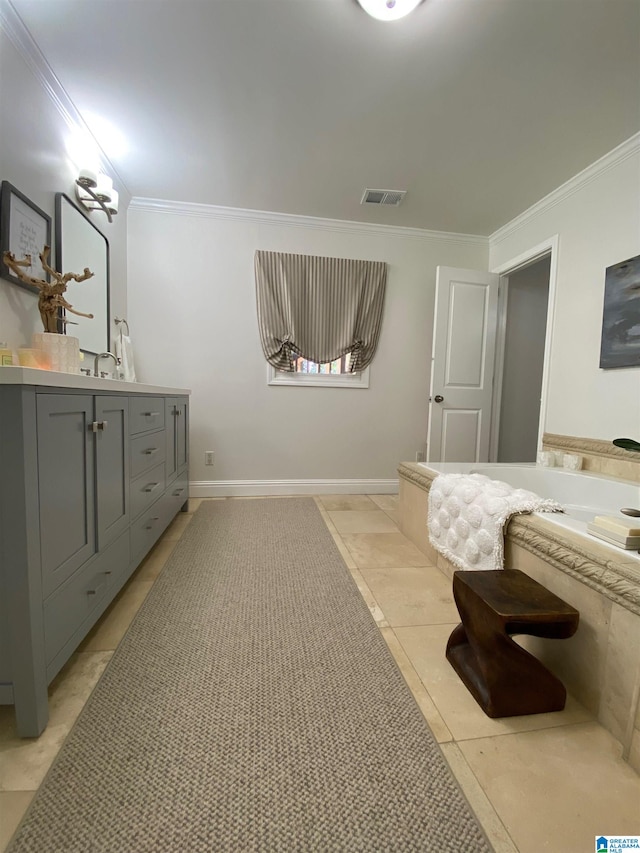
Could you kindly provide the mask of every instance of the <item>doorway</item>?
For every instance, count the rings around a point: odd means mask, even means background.
[[[449,267],[437,267],[426,458],[429,462],[534,462],[541,447],[546,424],[558,257],[558,235],[554,235],[526,252],[494,268],[490,273]]]
[[[501,277],[496,367],[496,396],[494,411],[496,427],[492,443],[492,462],[535,462],[539,443],[539,428],[548,314],[551,254],[540,258]]]

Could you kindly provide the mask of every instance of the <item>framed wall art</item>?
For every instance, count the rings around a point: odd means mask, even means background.
[[[599,366],[604,369],[630,367],[640,367],[640,255],[606,268],[600,362]]]
[[[5,250],[10,250],[19,261],[26,255],[31,255],[31,267],[25,267],[25,273],[30,276],[48,281],[50,277],[44,270],[38,257],[45,245],[51,246],[51,218],[29,199],[7,181],[2,181],[0,192],[0,277],[35,293],[39,292],[37,288],[19,280],[2,261]]]

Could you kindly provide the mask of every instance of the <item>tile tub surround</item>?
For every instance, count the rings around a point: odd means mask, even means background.
[[[619,448],[608,441],[556,434],[544,433],[543,438],[543,449],[549,451],[556,451],[581,456],[583,461],[583,470],[593,473],[599,473],[606,476],[622,478],[640,483],[640,453],[636,453]]]
[[[575,636],[561,642],[531,637],[518,638],[518,642],[536,656],[564,682],[567,688],[622,745],[624,757],[640,773],[640,711],[638,707],[640,688],[640,576],[636,567],[621,549],[618,556],[595,540],[585,543],[584,538],[533,515],[524,514],[513,517],[508,525],[505,541],[505,566],[522,570],[580,611],[580,625]],[[451,578],[455,568],[430,545],[427,527],[427,509],[428,493],[435,474],[415,463],[402,463],[398,469],[400,486],[400,530],[446,575]]]

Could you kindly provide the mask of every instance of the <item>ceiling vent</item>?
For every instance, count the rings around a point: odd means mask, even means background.
[[[378,189],[372,189],[366,188],[361,200],[361,204],[369,204],[395,206],[399,206],[405,198],[407,191],[384,190]]]

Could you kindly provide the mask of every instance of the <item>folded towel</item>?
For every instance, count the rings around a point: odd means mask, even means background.
[[[133,350],[131,340],[129,336],[125,335],[121,332],[115,341],[115,355],[120,361],[120,365],[118,371],[120,378],[126,381],[132,382],[136,382],[136,377],[133,356]]]
[[[480,474],[446,474],[436,477],[431,486],[428,502],[428,522],[429,536],[432,546],[458,568],[464,570],[492,570],[504,568],[504,528],[511,516],[518,513],[538,511],[550,512],[563,511],[562,506],[553,500],[542,498],[534,493],[523,489],[517,489],[501,481],[497,481]]]

